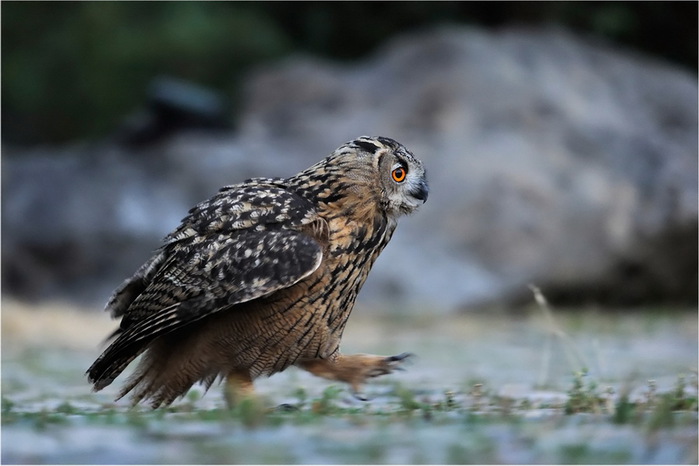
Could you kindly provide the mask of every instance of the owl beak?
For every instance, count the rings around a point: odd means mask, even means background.
[[[429,192],[429,188],[426,181],[421,181],[417,188],[409,193],[410,195],[416,199],[423,201],[423,204],[427,200]]]

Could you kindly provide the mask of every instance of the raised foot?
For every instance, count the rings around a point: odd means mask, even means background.
[[[367,354],[339,355],[333,359],[314,359],[302,360],[297,363],[298,366],[318,376],[332,380],[342,381],[350,385],[352,393],[356,398],[366,400],[366,398],[359,394],[361,387],[368,379],[388,374],[398,370],[403,370],[402,364],[414,355],[410,353],[403,353],[393,356],[383,356]]]
[[[404,371],[403,363],[414,357],[413,353],[404,352],[400,354],[386,357],[376,357],[377,359],[373,366],[367,366],[367,370],[363,375],[363,380],[356,381],[350,384],[352,396],[361,401],[369,401],[368,397],[361,393],[361,389],[366,378],[367,379],[389,374],[395,371]]]
[[[415,356],[411,353],[405,352],[398,355],[385,357],[374,367],[369,370],[366,375],[367,378],[371,378],[392,373],[394,371],[401,371],[405,370],[402,364],[407,360]]]

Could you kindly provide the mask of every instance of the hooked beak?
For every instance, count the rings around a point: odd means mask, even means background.
[[[410,195],[416,199],[423,201],[423,204],[427,200],[429,192],[429,188],[427,182],[424,180],[420,182],[420,183],[416,189],[412,191],[410,191]]]

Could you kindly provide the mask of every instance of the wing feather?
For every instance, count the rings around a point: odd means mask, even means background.
[[[274,184],[244,184],[224,188],[215,196],[193,208],[174,232],[166,237],[164,246],[129,279],[116,290],[106,308],[115,317],[122,317],[119,329],[111,336],[116,338],[87,372],[96,389],[107,385],[156,337],[180,328],[216,312],[232,308],[237,304],[263,297],[293,285],[317,270],[323,259],[323,234],[325,221],[318,217],[312,205],[300,196]]]

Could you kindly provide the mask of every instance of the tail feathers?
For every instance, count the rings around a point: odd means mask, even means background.
[[[89,382],[94,384],[93,390],[98,391],[111,384],[124,370],[132,361],[142,353],[143,349],[133,353],[120,356],[114,356],[110,354],[108,348],[92,365],[86,372]]]
[[[141,402],[147,402],[153,410],[161,406],[168,406],[178,398],[184,396],[194,383],[194,381],[184,386],[177,387],[163,383],[158,378],[146,373],[143,374],[138,374],[130,379],[128,383],[123,387],[118,396],[117,400],[122,398],[131,392],[130,401],[133,407]]]
[[[178,376],[171,371],[162,370],[166,368],[153,351],[148,351],[143,357],[136,370],[129,378],[120,391],[116,398],[117,401],[132,392],[131,402],[134,406],[143,400],[147,401],[154,409],[162,405],[169,405],[179,396],[184,395],[196,380],[190,380],[185,377]],[[112,383],[124,370],[129,364],[145,350],[145,348],[129,356],[116,357],[110,355],[108,350],[88,369],[87,373],[89,381],[94,384],[94,391],[99,391]]]
[[[135,358],[142,354],[137,367],[118,394],[117,400],[131,393],[130,400],[133,406],[144,401],[154,408],[167,406],[186,393],[196,382],[203,382],[207,390],[221,374],[221,365],[199,353],[186,350],[189,346],[174,338],[159,337],[139,346],[122,346],[112,344],[87,371],[88,378],[94,385],[94,391],[100,390],[113,382]]]
[[[117,400],[131,393],[130,402],[134,405],[146,401],[153,409],[163,406],[168,406],[178,398],[184,396],[191,387],[198,381],[203,381],[208,389],[218,376],[218,371],[203,374],[198,370],[190,366],[184,366],[178,361],[172,358],[170,354],[162,351],[158,351],[158,348],[151,348],[143,357],[134,373],[120,391]]]

